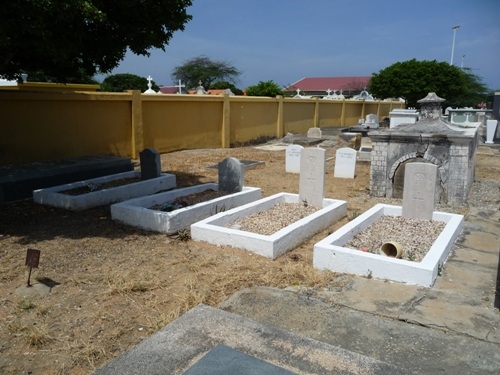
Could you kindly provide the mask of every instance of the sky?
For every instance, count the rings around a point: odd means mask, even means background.
[[[175,84],[171,77],[172,69],[195,57],[205,56],[213,60],[225,61],[242,72],[236,85],[240,90],[259,82],[272,80],[281,86],[287,86],[305,77],[369,76],[395,63],[413,59],[451,62],[452,49],[454,65],[467,68],[480,77],[489,89],[500,90],[500,0],[249,0],[193,0],[193,5],[186,10],[194,18],[185,25],[185,30],[175,32],[166,50],[152,49],[149,58],[128,53],[121,63],[111,74],[130,73],[145,77],[150,75],[159,86],[171,86]],[[451,28],[458,25],[459,29],[455,31]]]

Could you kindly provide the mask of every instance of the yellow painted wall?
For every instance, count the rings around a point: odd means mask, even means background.
[[[342,126],[341,120],[342,112],[342,106],[340,101],[334,101],[338,103],[333,105],[332,104],[332,100],[319,100],[319,127],[334,126]]]
[[[309,128],[314,127],[314,120],[315,100],[311,99],[292,99],[284,99],[283,110],[283,126],[284,134],[291,133],[297,134],[300,133],[306,133]]]
[[[220,147],[221,143],[220,137],[222,118],[222,109],[223,97],[204,97],[193,100],[194,95],[158,95],[151,98],[147,96],[142,99],[144,133],[143,131],[144,147],[153,147],[159,152],[168,152],[181,149],[214,148]]]
[[[276,99],[251,97],[235,97],[230,99],[230,122],[231,126],[230,133],[230,144],[242,144],[257,139],[270,138],[275,137],[275,129],[277,120],[278,108],[278,102]]]
[[[112,155],[136,158],[143,148],[152,147],[162,153],[185,149],[228,147],[264,138],[282,137],[288,133],[305,133],[310,128],[316,126],[355,126],[363,114],[378,113],[380,118],[386,117],[393,108],[403,108],[405,104],[398,102],[327,101],[313,99],[274,98],[229,96],[172,95],[141,95],[139,91],[123,93],[57,92],[38,93],[17,91],[0,91],[0,165],[5,165],[89,155]]]
[[[69,93],[61,94],[42,94],[15,92],[0,92],[0,165],[15,163],[22,163],[67,157],[91,155],[117,155],[130,156],[131,128],[130,100],[126,100],[126,94],[119,94],[109,95]]]

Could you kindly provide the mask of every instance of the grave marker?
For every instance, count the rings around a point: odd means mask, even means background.
[[[29,267],[29,273],[27,282],[27,286],[31,288],[30,280],[32,269],[33,268],[38,268],[40,256],[41,251],[36,249],[28,249],[27,252],[26,258],[25,265]]]
[[[309,128],[307,133],[307,137],[310,138],[322,138],[322,132],[320,128]]]
[[[415,163],[407,163],[405,167],[404,188],[403,192],[402,215],[403,217],[427,220],[432,220],[435,201],[435,191],[438,167],[435,164],[414,162]]]
[[[304,147],[299,145],[289,145],[286,149],[286,172],[291,173],[300,173],[300,165],[301,151],[302,151]]]
[[[218,164],[218,179],[219,191],[223,191],[231,193],[241,192],[243,187],[244,181],[244,167],[242,163],[237,159],[233,157],[228,157]]]
[[[161,176],[161,161],[160,154],[155,150],[151,148],[147,148],[140,152],[141,175],[141,179],[144,180],[156,178]]]
[[[498,120],[491,119],[486,121],[487,122],[486,131],[487,129],[486,135],[486,139],[485,143],[490,144],[494,143],[494,139],[496,132]]]
[[[326,152],[323,148],[305,148],[301,151],[300,166],[299,191],[299,201],[310,205],[322,208],[323,204],[325,184]]]
[[[356,161],[357,151],[351,148],[341,148],[336,151],[336,157],[334,171],[334,177],[345,178],[355,178]]]

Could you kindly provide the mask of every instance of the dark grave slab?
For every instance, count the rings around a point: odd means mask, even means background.
[[[117,157],[113,156],[86,156],[82,157],[64,159],[31,163],[19,165],[0,166],[0,202],[8,202],[31,198],[33,190],[55,186],[89,179],[133,170],[134,168],[130,158]]]
[[[244,159],[239,161],[242,163],[244,170],[246,170],[254,168],[260,165],[264,165],[266,163],[262,161],[260,161],[248,160]],[[206,168],[213,169],[218,169],[218,164],[214,164],[209,166]]]
[[[208,374],[227,375],[292,375],[296,374],[281,367],[279,367],[229,347],[222,344],[219,344],[211,350],[183,374],[186,375],[204,375]]]

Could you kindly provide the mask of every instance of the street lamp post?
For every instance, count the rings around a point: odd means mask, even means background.
[[[453,65],[454,52],[455,44],[456,30],[460,28],[460,25],[457,25],[452,27],[453,32],[453,36],[452,49],[451,56],[450,65]]]

